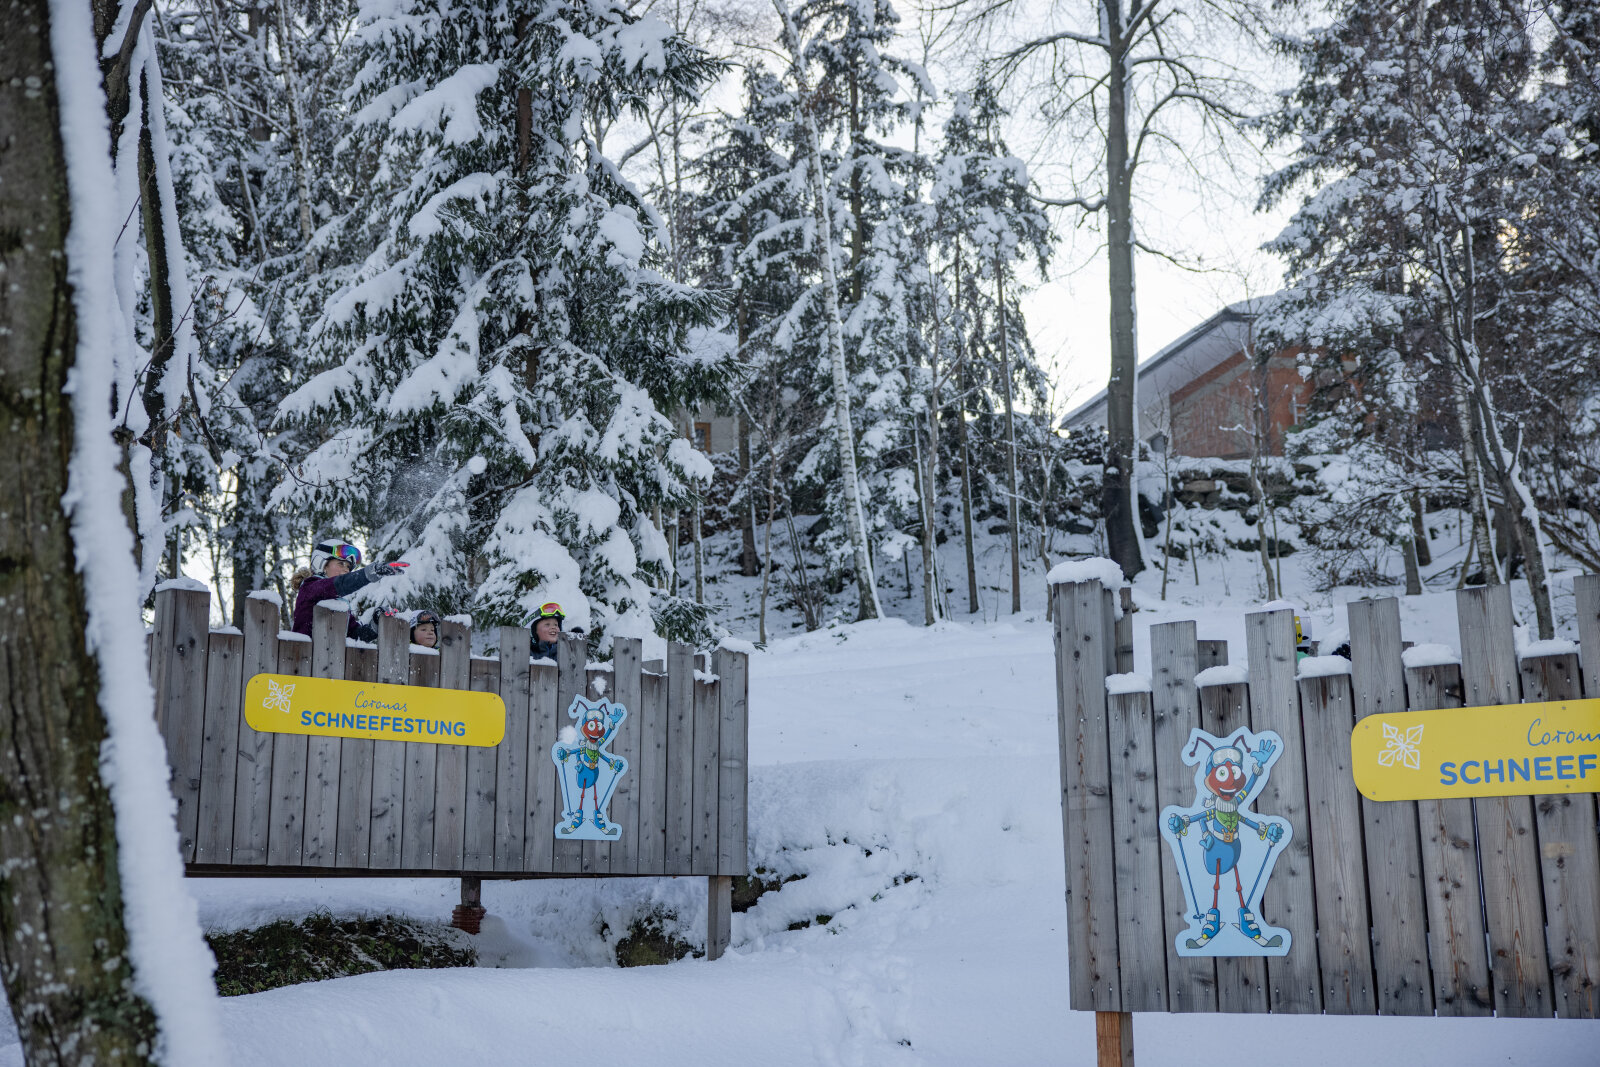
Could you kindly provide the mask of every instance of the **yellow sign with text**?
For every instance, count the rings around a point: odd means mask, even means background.
[[[1600,699],[1518,704],[1373,715],[1357,723],[1351,737],[1352,770],[1357,788],[1369,800],[1388,801],[1600,791]]]
[[[245,721],[255,730],[263,732],[489,747],[497,746],[504,736],[506,715],[503,700],[493,693],[259,673],[248,681],[245,697]]]

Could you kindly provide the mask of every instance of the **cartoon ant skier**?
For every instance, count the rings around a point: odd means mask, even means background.
[[[565,821],[557,827],[558,833],[567,836],[575,835],[583,825],[584,793],[592,793],[594,801],[593,826],[604,837],[619,837],[619,827],[608,823],[604,815],[605,808],[627,766],[626,760],[603,750],[611,739],[627,713],[623,706],[602,701],[598,705],[590,704],[581,697],[575,697],[569,716],[581,717],[577,744],[555,745],[551,751],[555,762],[563,769],[562,788],[567,810],[562,814]],[[599,769],[602,761],[613,773],[602,794],[599,784]],[[570,758],[575,764],[576,801],[569,785],[566,764]]]
[[[1200,742],[1211,747],[1200,782],[1208,793],[1197,811],[1168,811],[1167,828],[1174,838],[1184,838],[1191,824],[1198,823],[1205,871],[1213,876],[1213,897],[1209,911],[1194,917],[1202,920],[1199,936],[1187,939],[1186,948],[1199,950],[1219,934],[1223,926],[1219,906],[1220,889],[1224,873],[1233,871],[1238,901],[1238,930],[1261,947],[1277,948],[1283,945],[1283,935],[1263,936],[1250,905],[1273,856],[1273,851],[1285,838],[1285,827],[1278,821],[1250,817],[1241,809],[1248,803],[1258,783],[1264,784],[1264,769],[1271,764],[1277,745],[1271,737],[1258,737],[1255,751],[1250,750],[1246,731],[1220,745],[1196,729],[1186,762],[1196,761]],[[1268,848],[1250,891],[1246,894],[1239,871],[1242,827],[1253,830]],[[1179,864],[1188,876],[1191,900],[1197,912],[1200,906],[1181,844],[1175,841]],[[1245,769],[1245,756],[1249,758],[1248,775]]]

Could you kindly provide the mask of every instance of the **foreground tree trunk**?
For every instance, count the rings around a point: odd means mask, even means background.
[[[51,12],[47,0],[16,0],[0,13],[0,144],[29,146],[0,153],[0,251],[7,281],[0,289],[0,438],[8,461],[0,466],[0,494],[13,518],[0,525],[0,599],[7,607],[0,625],[0,850],[0,969],[29,1065],[150,1063],[156,1044],[156,1018],[149,1004],[134,993],[124,920],[112,805],[99,765],[107,727],[98,704],[100,671],[86,644],[87,608],[63,502],[74,439],[74,421],[66,388],[78,340],[64,248],[70,217],[51,45]]]
[[[1136,495],[1136,374],[1137,362],[1135,317],[1134,240],[1132,216],[1132,173],[1130,169],[1127,103],[1129,70],[1125,36],[1127,28],[1121,0],[1103,0],[1101,24],[1111,36],[1107,89],[1106,164],[1106,198],[1109,275],[1111,369],[1107,389],[1107,416],[1108,446],[1102,485],[1102,503],[1109,555],[1130,579],[1145,568],[1138,526]]]

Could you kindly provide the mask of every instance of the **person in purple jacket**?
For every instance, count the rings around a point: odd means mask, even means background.
[[[361,552],[356,546],[341,542],[320,542],[313,547],[310,568],[298,570],[291,580],[291,587],[296,596],[293,614],[293,631],[310,636],[315,604],[325,600],[343,598],[380,578],[399,573],[407,564],[403,562],[380,563],[361,568]],[[348,636],[367,641],[375,640],[377,635],[375,629],[360,624],[352,614],[348,626]]]

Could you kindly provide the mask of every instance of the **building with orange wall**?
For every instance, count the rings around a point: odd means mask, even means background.
[[[1297,365],[1298,347],[1267,353],[1256,344],[1254,323],[1270,297],[1229,305],[1144,361],[1137,370],[1138,435],[1152,450],[1197,458],[1243,458],[1252,454],[1258,404],[1264,406],[1268,454],[1283,455],[1284,433],[1298,423],[1313,387]],[[1106,397],[1104,390],[1064,417],[1060,427],[1068,432],[1105,425]]]

